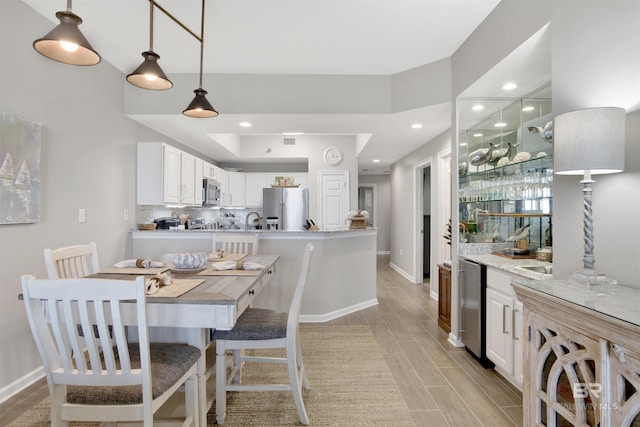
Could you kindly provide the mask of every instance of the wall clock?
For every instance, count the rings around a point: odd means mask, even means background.
[[[337,148],[333,147],[330,147],[325,150],[323,157],[325,162],[330,165],[335,165],[339,164],[342,160],[343,156],[342,152]]]

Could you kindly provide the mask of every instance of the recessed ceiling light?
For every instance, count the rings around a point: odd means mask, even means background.
[[[282,132],[283,135],[293,136],[298,135],[302,135],[305,133],[303,132]]]
[[[481,133],[474,133],[473,136],[476,137],[481,137],[484,135]]]
[[[473,111],[480,111],[484,109],[485,108],[484,105],[478,104],[476,106],[475,104],[472,108]]]
[[[373,163],[378,163],[381,161],[378,159],[373,159]]]
[[[244,121],[246,122],[241,122],[240,121],[239,126],[247,128],[252,126],[252,123],[248,122]]]
[[[462,146],[466,146],[469,145],[465,142],[463,142],[458,145]]]
[[[522,108],[522,111],[525,112],[533,111],[534,109],[534,107],[532,106],[526,106]]]
[[[518,87],[517,84],[516,84],[512,82],[508,82],[510,83],[506,83],[502,88],[505,90],[512,90]]]
[[[507,125],[507,124],[503,122],[499,122],[494,124],[494,127],[506,127]]]
[[[419,123],[416,123],[411,125],[411,128],[415,129],[419,129],[423,127],[423,125]]]

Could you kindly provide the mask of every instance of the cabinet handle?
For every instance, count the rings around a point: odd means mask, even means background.
[[[512,312],[512,316],[513,334],[513,340],[519,340],[519,338],[517,336],[516,317],[516,313],[520,312],[519,311],[514,309]]]
[[[503,305],[502,308],[502,333],[504,334],[506,334],[510,333],[506,330],[506,310],[508,307],[508,305]]]
[[[249,295],[254,295],[255,293],[255,289],[254,291],[253,289],[249,291]]]

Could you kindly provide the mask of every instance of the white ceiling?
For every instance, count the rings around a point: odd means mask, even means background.
[[[497,5],[500,0],[206,0],[204,73],[390,75],[449,57]],[[173,116],[146,117],[144,124],[208,156],[225,163],[242,162],[226,152],[203,143],[205,134],[275,134],[292,129],[311,134],[372,135],[359,160],[361,170],[388,171],[391,164],[449,128],[451,119],[450,106],[439,105],[394,114],[356,115],[333,114],[311,115],[225,115],[223,110],[218,118],[200,120],[196,126],[185,127],[180,112]],[[142,61],[140,53],[149,48],[149,2],[145,0],[75,0],[72,10],[84,20],[80,28],[103,59],[127,75]],[[160,65],[169,76],[173,73],[197,73],[199,65],[199,44],[193,37],[156,9],[154,28],[154,50],[161,56]],[[157,0],[158,3],[194,32],[199,34],[201,1],[197,0]],[[22,0],[56,24],[55,12],[66,8],[65,0]],[[251,128],[239,130],[238,120],[247,120],[255,124]],[[418,121],[425,126],[417,131],[408,126]],[[370,161],[377,157],[382,161],[374,168]],[[43,35],[34,33],[34,39]]]

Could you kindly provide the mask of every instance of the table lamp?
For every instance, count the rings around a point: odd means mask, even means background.
[[[600,107],[573,111],[557,116],[554,121],[554,173],[561,175],[583,175],[583,224],[584,244],[583,269],[576,271],[569,277],[570,281],[589,288],[596,284],[616,285],[616,281],[595,270],[592,207],[592,175],[623,172],[624,167],[625,133],[625,109],[616,107]]]

